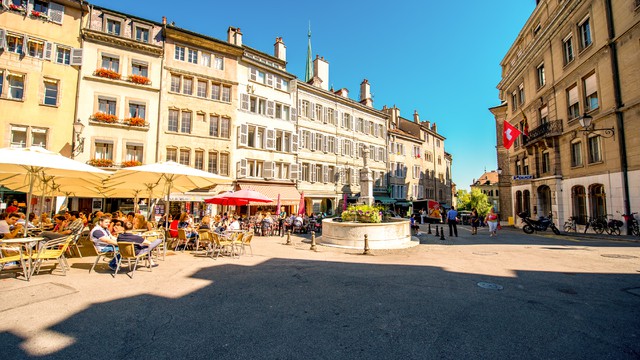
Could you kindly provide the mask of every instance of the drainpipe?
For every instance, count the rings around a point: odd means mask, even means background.
[[[626,144],[624,124],[624,115],[621,109],[624,105],[622,99],[616,42],[615,37],[615,32],[612,7],[611,0],[604,0],[605,6],[608,34],[608,43],[612,73],[612,77],[614,92],[616,121],[618,133],[619,154],[621,165],[624,209],[625,214],[631,214],[630,204],[629,200],[630,196],[628,181],[628,163],[626,153]],[[627,223],[627,235],[631,235],[631,230],[630,223]]]
[[[76,105],[74,111],[74,116],[72,120],[72,125],[74,124],[78,118],[79,99],[80,93],[80,87],[82,75],[82,66],[81,64],[78,70],[76,89]],[[79,30],[80,48],[83,49],[83,39],[82,32],[84,12],[83,6],[84,2],[83,0],[80,0],[80,4],[81,16],[79,23]],[[71,151],[70,158],[73,159],[75,158],[74,154],[75,140],[75,132],[73,126],[72,127],[72,132]],[[89,7],[92,9],[92,6]]]
[[[161,124],[162,102],[163,87],[164,81],[163,79],[164,75],[164,68],[165,52],[166,40],[165,36],[166,30],[166,19],[163,15],[162,43],[161,67],[160,70],[160,79],[158,101],[158,111],[157,116],[156,135],[155,158],[155,162],[159,162],[159,148],[160,140]]]

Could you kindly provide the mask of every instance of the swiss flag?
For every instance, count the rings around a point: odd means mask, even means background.
[[[522,132],[508,122],[506,121],[504,122],[503,133],[503,144],[506,149],[510,149],[514,142],[521,133]]]

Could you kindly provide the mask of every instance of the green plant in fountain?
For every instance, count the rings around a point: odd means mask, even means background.
[[[383,208],[379,206],[374,206],[363,204],[358,205],[350,205],[347,210],[343,211],[341,216],[343,221],[353,221],[365,223],[378,223],[382,222],[381,211],[383,211]]]

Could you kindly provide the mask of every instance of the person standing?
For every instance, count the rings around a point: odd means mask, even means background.
[[[5,211],[7,214],[11,214],[19,211],[18,200],[16,200],[14,199],[11,204],[11,205],[8,206]]]
[[[498,218],[497,214],[494,211],[493,206],[485,217],[485,221],[488,225],[489,226],[490,236],[497,236]]]
[[[455,207],[451,207],[451,208],[447,213],[447,220],[449,227],[449,237],[453,236],[457,237],[458,236],[457,229],[457,219],[458,213],[455,209]]]
[[[477,235],[477,231],[480,221],[477,210],[476,208],[473,208],[471,212],[470,218],[472,229],[472,235]]]
[[[419,212],[421,223],[422,224],[424,224],[424,219],[426,215],[426,213],[423,207],[422,210],[421,208]]]

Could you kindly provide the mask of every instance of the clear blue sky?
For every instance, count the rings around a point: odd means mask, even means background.
[[[468,189],[473,179],[481,176],[484,170],[496,169],[495,134],[494,118],[487,108],[500,104],[496,87],[501,75],[500,62],[535,7],[535,0],[447,1],[412,0],[392,2],[376,0],[366,1],[334,1],[311,2],[322,6],[313,8],[309,3],[297,1],[266,2],[262,1],[211,1],[196,0],[181,2],[162,0],[153,1],[95,0],[95,4],[159,22],[163,15],[180,27],[225,40],[228,26],[240,27],[244,35],[243,43],[272,55],[275,37],[282,37],[287,47],[288,71],[304,79],[308,24],[311,23],[313,53],[324,57],[330,63],[330,84],[335,88],[348,87],[352,98],[357,98],[361,81],[366,78],[370,82],[376,108],[395,105],[401,109],[401,116],[412,120],[413,110],[418,110],[421,119],[437,123],[439,133],[446,137],[446,150],[453,155],[453,180],[460,189]]]

